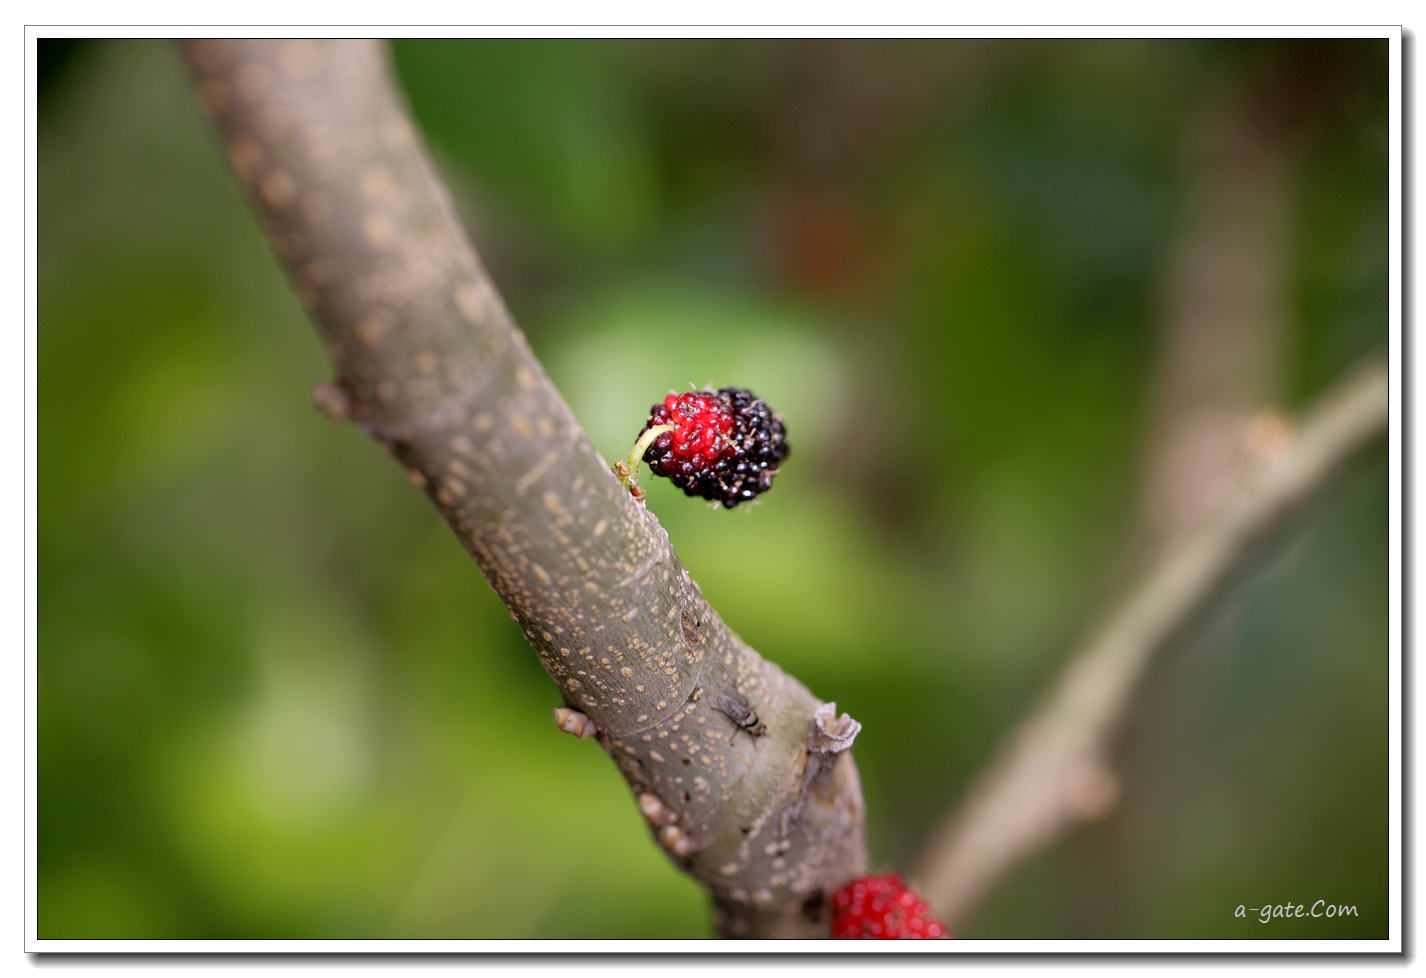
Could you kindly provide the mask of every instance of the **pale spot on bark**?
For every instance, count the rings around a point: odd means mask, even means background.
[[[458,287],[455,293],[455,300],[458,307],[464,316],[473,323],[478,323],[482,321],[486,308],[483,290],[473,283],[465,283]]]
[[[334,262],[325,258],[317,258],[302,265],[301,272],[306,281],[316,287],[325,286],[335,280],[338,270]]]
[[[297,190],[296,184],[288,173],[282,170],[276,170],[263,178],[260,182],[258,188],[259,194],[267,205],[275,209],[284,209],[292,203],[296,196]]]
[[[356,330],[363,342],[370,346],[375,346],[387,335],[395,324],[395,315],[389,310],[379,306],[362,318],[356,326]]]
[[[639,795],[637,800],[641,812],[647,820],[656,825],[662,824],[668,814],[668,809],[659,797],[651,793],[646,792]]]
[[[600,519],[595,525],[593,529],[593,534],[596,538],[601,537],[607,530],[609,525],[607,519]]]
[[[532,485],[547,473],[553,466],[559,456],[557,451],[552,450],[546,454],[542,460],[516,482],[515,487],[516,493],[522,495]]]
[[[470,458],[473,454],[473,447],[470,441],[463,435],[457,435],[452,438],[450,443],[452,450],[458,454]]]
[[[252,61],[239,66],[236,73],[236,83],[239,96],[250,103],[255,104],[265,97],[271,89],[273,80],[268,66],[262,62]]]
[[[350,397],[340,385],[320,380],[313,383],[310,396],[312,401],[330,420],[339,421],[347,419],[350,415],[352,405]]]
[[[367,213],[362,217],[361,226],[364,238],[374,248],[385,250],[391,247],[396,240],[397,234],[396,228],[388,216],[381,211]]]
[[[318,44],[313,41],[304,39],[287,41],[283,44],[279,52],[279,64],[284,75],[291,81],[304,81],[314,76],[322,61],[322,52]]]
[[[412,130],[404,116],[397,114],[386,119],[380,130],[381,136],[388,148],[398,150],[405,148],[412,140]]]
[[[535,389],[538,382],[534,373],[526,366],[522,364],[516,368],[515,374],[515,378],[520,387],[527,391],[531,391]]]
[[[428,484],[426,476],[419,469],[411,469],[407,471],[411,482],[419,488],[424,490]]]
[[[544,568],[538,564],[532,564],[532,570],[536,578],[544,585],[549,585],[551,582],[551,578]]]
[[[553,514],[558,514],[563,511],[559,496],[552,491],[547,490],[543,495],[543,502],[547,510]]]
[[[369,165],[363,168],[359,179],[362,194],[369,201],[373,203],[381,203],[386,201],[391,197],[393,189],[393,180],[391,174],[385,167],[378,165]]]
[[[423,350],[415,354],[414,361],[417,368],[422,374],[430,375],[435,373],[439,365],[439,360],[434,352],[427,350]]]
[[[540,434],[545,437],[551,437],[554,433],[555,427],[552,421],[548,417],[540,416],[536,422],[536,428]]]
[[[230,164],[239,178],[245,183],[250,183],[264,162],[264,153],[259,143],[250,136],[240,134],[231,139],[226,147]]]
[[[675,825],[667,825],[658,832],[658,838],[663,845],[676,855],[681,856],[687,856],[693,852],[693,843],[684,832]]]
[[[488,413],[482,412],[474,417],[472,421],[472,425],[478,432],[488,432],[494,427],[494,419],[492,415]]]
[[[511,415],[511,427],[517,435],[523,438],[528,438],[532,436],[534,432],[532,427],[527,419],[522,415],[517,413]]]

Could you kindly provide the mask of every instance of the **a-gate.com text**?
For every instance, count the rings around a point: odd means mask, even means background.
[[[1248,908],[1244,905],[1239,905],[1234,912],[1234,917],[1255,917],[1262,923],[1267,923],[1274,918],[1358,916],[1356,905],[1334,904],[1320,899],[1309,905],[1289,903],[1264,905],[1258,908]]]

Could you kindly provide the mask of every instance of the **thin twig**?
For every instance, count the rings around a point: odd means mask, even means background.
[[[994,763],[971,785],[966,801],[932,838],[914,875],[947,924],[955,927],[982,895],[1016,863],[1047,847],[1074,824],[1106,815],[1117,799],[1118,783],[1106,764],[1110,740],[1149,661],[1235,576],[1263,541],[1353,457],[1386,433],[1389,411],[1387,367],[1373,364],[1343,381],[1310,412],[1288,444],[1264,460],[1239,489],[1159,563],[1066,667],[1043,706],[1005,741]]]

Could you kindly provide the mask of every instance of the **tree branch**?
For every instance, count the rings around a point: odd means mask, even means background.
[[[855,726],[741,641],[712,610],[677,558],[659,522],[629,495],[591,445],[515,325],[462,229],[392,83],[383,46],[369,41],[206,41],[185,44],[200,106],[218,128],[234,171],[249,192],[297,294],[320,332],[337,377],[313,393],[328,415],[350,418],[402,465],[478,563],[535,650],[566,703],[556,718],[563,730],[596,737],[638,795],[638,806],[667,855],[713,893],[721,932],[732,937],[819,937],[828,934],[823,898],[866,867],[863,804],[849,745]],[[755,738],[715,707],[722,695],[744,695],[768,728]],[[599,827],[582,824],[572,804],[571,827],[584,844],[598,845]]]
[[[1070,662],[1041,708],[1004,742],[993,764],[971,785],[963,806],[931,837],[915,877],[948,925],[955,927],[973,905],[1012,865],[1048,847],[1074,824],[1106,815],[1117,799],[1118,785],[1106,762],[1111,740],[1132,692],[1151,659],[1235,576],[1263,541],[1324,486],[1349,460],[1386,433],[1388,417],[1388,376],[1385,366],[1372,364],[1342,382],[1310,412],[1290,442],[1264,459],[1239,489],[1144,577],[1143,581]]]

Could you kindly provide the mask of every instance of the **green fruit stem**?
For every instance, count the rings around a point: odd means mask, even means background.
[[[674,425],[665,424],[652,427],[641,435],[630,454],[626,460],[627,476],[620,474],[620,480],[626,487],[636,483],[639,463],[643,455],[658,436],[665,432],[674,430]]]

